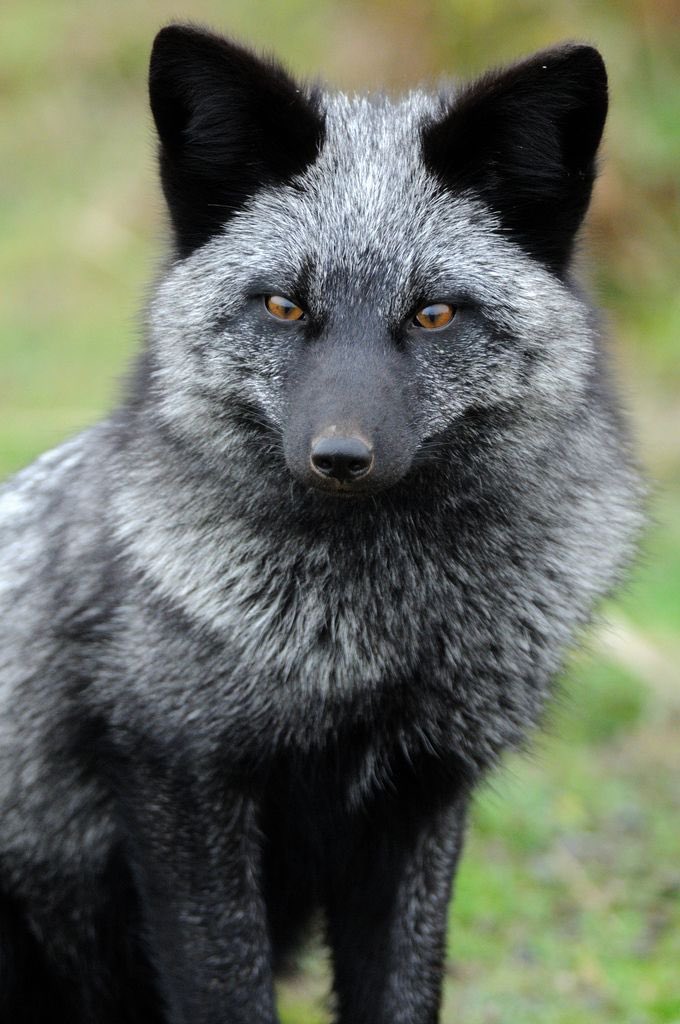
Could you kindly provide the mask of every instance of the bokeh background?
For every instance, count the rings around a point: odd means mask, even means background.
[[[599,45],[610,68],[612,103],[601,174],[592,208],[584,275],[610,316],[613,353],[639,439],[640,456],[653,483],[653,521],[634,580],[590,634],[587,652],[574,655],[549,728],[528,757],[515,757],[479,796],[451,917],[450,954],[443,1019],[447,1024],[680,1022],[680,266],[678,261],[680,142],[680,8],[675,0],[505,2],[500,0],[377,0],[357,4],[332,0],[183,0],[107,0],[2,0],[0,30],[0,474],[5,475],[94,420],[115,400],[118,379],[140,335],[139,313],[162,250],[165,220],[155,177],[153,137],[146,102],[146,60],[153,35],[162,22],[188,18],[213,25],[280,55],[294,71],[348,90],[385,87],[394,90],[445,75],[468,75],[568,37]],[[281,987],[282,1015],[287,1024],[319,1024],[329,1019],[324,1003],[328,970],[313,947],[303,958],[303,972]]]

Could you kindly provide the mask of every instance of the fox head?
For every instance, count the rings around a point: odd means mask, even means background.
[[[589,312],[568,276],[575,238],[588,205],[607,105],[606,73],[599,53],[587,45],[565,44],[440,96],[417,91],[396,102],[384,97],[350,98],[301,87],[279,66],[198,28],[172,25],[158,33],[150,61],[150,101],[160,141],[160,172],[173,230],[174,256],[150,306],[150,385],[162,423],[214,464],[253,457],[255,447],[281,479],[339,496],[365,496],[409,480],[428,459],[440,458],[446,438],[499,411],[525,420],[575,409],[585,399],[595,361]]]

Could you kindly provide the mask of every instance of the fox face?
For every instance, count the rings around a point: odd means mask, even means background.
[[[570,284],[568,272],[575,236],[588,204],[607,104],[605,71],[596,50],[574,45],[546,52],[448,95],[411,94],[399,101],[304,92],[283,70],[224,40],[192,28],[172,26],[158,34],[151,62],[150,94],[160,141],[161,174],[174,234],[175,256],[151,304],[151,384],[162,423],[214,464],[248,458],[243,436],[255,437],[273,475],[337,497],[357,497],[404,485],[440,454],[448,439],[499,411],[522,422],[569,412],[585,398],[593,370],[594,353],[589,311]]]

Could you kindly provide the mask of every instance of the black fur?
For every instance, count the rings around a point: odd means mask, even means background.
[[[207,241],[254,192],[265,184],[290,180],[314,160],[323,142],[323,119],[313,95],[307,96],[276,62],[264,63],[242,47],[197,28],[170,25],[158,33],[152,51],[149,75],[150,102],[160,139],[160,175],[175,231],[177,254],[183,257]]]
[[[33,891],[29,900],[20,900],[0,892],[0,1021],[4,1024],[142,1024],[164,1024],[166,1018],[141,929],[139,903],[126,858],[116,850],[103,874],[81,890],[64,889],[57,878],[40,893]]]
[[[606,70],[599,52],[588,46],[572,45],[540,53],[510,68],[486,74],[453,100],[448,116],[423,130],[424,160],[452,191],[477,193],[499,214],[504,231],[528,253],[559,273],[563,272],[571,254],[575,234],[587,208],[595,176],[595,157],[604,126],[608,106]]]

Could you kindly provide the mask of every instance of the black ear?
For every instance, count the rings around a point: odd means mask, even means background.
[[[230,216],[262,186],[287,180],[305,169],[314,160],[323,141],[324,119],[313,97],[306,96],[283,69],[218,36],[191,26],[171,25],[161,30],[154,41],[149,70],[150,103],[160,139],[160,172],[180,255],[186,255],[212,237]]]
[[[604,63],[596,49],[583,45],[570,44],[541,53],[512,67],[487,74],[460,93],[442,119],[423,129],[423,154],[427,165],[452,191],[477,193],[498,215],[505,232],[529,253],[560,274],[565,269],[571,254],[574,237],[587,208],[596,172],[595,159],[607,112],[607,81]]]

